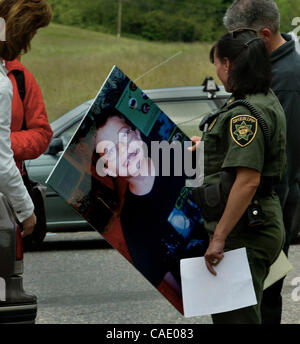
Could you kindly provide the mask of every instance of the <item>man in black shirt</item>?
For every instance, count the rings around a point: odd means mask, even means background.
[[[232,5],[228,8],[224,18],[224,24],[229,31],[233,31],[243,29],[251,29],[256,31],[258,36],[263,39],[270,54],[272,65],[272,88],[279,100],[286,114],[287,126],[287,167],[285,175],[281,183],[277,187],[277,191],[282,205],[284,221],[286,233],[286,239],[284,251],[287,255],[291,238],[291,228],[297,214],[296,209],[300,196],[299,182],[300,180],[300,155],[298,151],[300,144],[300,136],[298,132],[300,125],[300,57],[295,49],[295,43],[289,35],[280,33],[280,16],[277,5],[274,0],[235,0]],[[281,323],[282,303],[281,292],[283,284],[283,278],[264,291],[262,306],[263,323]],[[291,197],[292,193],[298,195],[292,203],[288,201]]]

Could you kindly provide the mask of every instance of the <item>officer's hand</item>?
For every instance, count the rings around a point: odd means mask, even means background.
[[[188,150],[193,152],[194,151],[195,151],[201,140],[201,137],[195,136],[194,135],[191,139],[191,141],[195,144],[191,147],[188,147]]]
[[[218,265],[223,258],[224,256],[223,251],[225,243],[225,241],[220,239],[211,238],[210,241],[209,246],[204,256],[205,258],[205,262],[208,269],[213,275],[217,275],[217,274],[213,267],[214,266]]]
[[[21,234],[22,234],[22,237],[25,237],[31,234],[32,234],[33,231],[35,227],[36,223],[36,217],[34,213],[32,213],[32,215],[28,218],[22,222],[22,228],[23,230]]]

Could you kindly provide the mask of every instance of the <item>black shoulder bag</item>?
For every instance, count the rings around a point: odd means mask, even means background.
[[[43,185],[30,179],[28,175],[25,163],[23,163],[23,169],[25,173],[22,177],[24,183],[33,202],[34,206],[34,211],[37,219],[37,223],[34,230],[32,234],[24,238],[23,241],[24,249],[31,249],[38,248],[42,243],[44,239],[47,232],[47,227],[45,207],[46,187]],[[23,103],[25,96],[25,84],[24,73],[19,70],[14,70],[13,73],[16,80],[20,97]],[[22,130],[27,130],[25,118],[24,120]]]

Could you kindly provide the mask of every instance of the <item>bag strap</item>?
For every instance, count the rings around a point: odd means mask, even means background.
[[[12,72],[16,80],[20,97],[22,101],[23,102],[25,98],[25,81],[24,72],[20,70],[13,70]]]
[[[12,72],[14,76],[17,83],[18,89],[19,94],[22,101],[23,102],[24,102],[25,96],[25,81],[24,72],[20,70],[13,70]],[[26,167],[24,162],[23,161],[22,167],[26,175],[27,176],[28,176]],[[23,122],[22,129],[22,130],[26,130],[26,124],[25,117]],[[29,185],[29,182],[28,183]]]

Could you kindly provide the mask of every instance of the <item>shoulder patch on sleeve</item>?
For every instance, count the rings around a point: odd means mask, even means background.
[[[257,133],[258,126],[258,122],[256,118],[252,116],[244,114],[240,115],[237,115],[231,119],[230,130],[231,136],[234,142],[240,146],[245,147],[251,143],[254,139]]]

